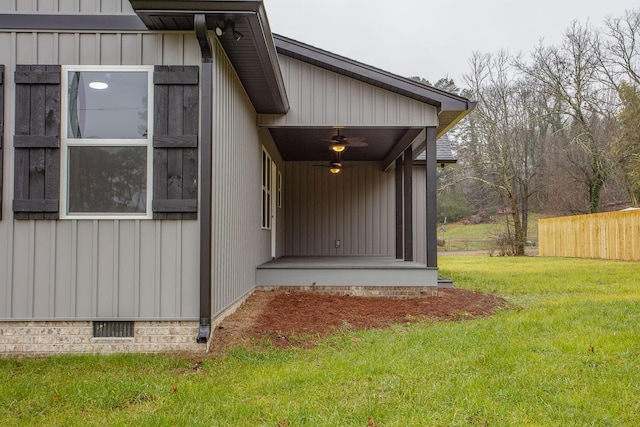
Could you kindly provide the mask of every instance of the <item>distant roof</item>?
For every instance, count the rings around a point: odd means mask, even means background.
[[[437,139],[436,144],[436,155],[438,164],[453,164],[457,162],[457,157],[453,153],[451,148],[450,141],[446,135],[442,137]],[[427,152],[423,151],[416,157],[415,161],[419,163],[426,161],[426,153]]]

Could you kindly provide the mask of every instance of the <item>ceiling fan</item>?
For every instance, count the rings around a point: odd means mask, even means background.
[[[334,159],[327,164],[315,166],[327,167],[332,174],[336,174],[340,173],[344,166],[341,160],[341,153],[348,147],[365,147],[368,145],[364,137],[348,137],[344,135],[341,135],[340,130],[343,127],[335,127],[336,131],[336,135],[332,135],[330,139],[323,139],[323,141],[330,143],[329,149],[334,153]]]
[[[341,152],[336,151],[334,159],[328,162],[327,164],[315,165],[313,166],[328,168],[331,173],[334,174],[339,174],[342,170],[344,167],[344,165],[341,160]]]
[[[343,151],[348,147],[365,147],[368,145],[364,137],[348,137],[340,133],[340,127],[336,127],[337,132],[336,135],[332,135],[330,139],[323,139],[323,141],[331,143],[330,149],[335,152],[339,153]]]

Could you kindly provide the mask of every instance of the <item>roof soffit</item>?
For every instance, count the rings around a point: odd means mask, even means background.
[[[218,39],[241,81],[256,111],[261,114],[283,114],[288,111],[289,105],[271,31],[262,1],[234,0],[221,1],[201,0],[130,0],[132,7],[148,29],[164,31],[188,31],[194,29],[194,15],[205,15],[208,30],[213,30],[218,26],[224,26],[225,22],[233,23],[235,29],[243,34],[242,40],[236,41],[230,31],[226,31]]]

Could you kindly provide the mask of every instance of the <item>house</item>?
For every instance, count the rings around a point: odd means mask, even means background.
[[[471,101],[272,33],[262,1],[46,0],[35,2],[4,2],[0,4],[0,184],[0,353],[206,351],[214,325],[259,286],[339,286],[356,290],[410,288],[422,292],[438,287],[436,248],[436,169],[439,163],[436,141],[475,107]],[[423,152],[423,162],[413,162]]]

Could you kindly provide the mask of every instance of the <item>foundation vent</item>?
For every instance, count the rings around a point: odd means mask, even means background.
[[[93,321],[93,334],[94,338],[130,338],[134,337],[134,321]]]

